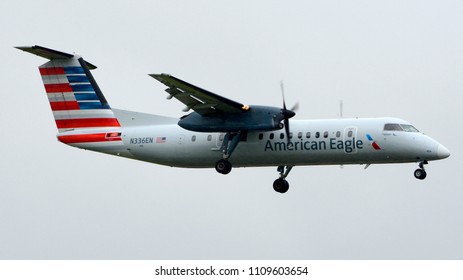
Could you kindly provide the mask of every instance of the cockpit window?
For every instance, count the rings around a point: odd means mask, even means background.
[[[390,124],[385,124],[384,129],[386,131],[403,131],[402,127],[398,124],[392,123],[388,123]]]
[[[401,124],[401,128],[402,127],[404,131],[409,132],[419,132],[414,126],[405,124]]]
[[[384,125],[384,131],[397,131],[414,132],[419,132],[414,126],[407,124],[403,124],[389,123]]]

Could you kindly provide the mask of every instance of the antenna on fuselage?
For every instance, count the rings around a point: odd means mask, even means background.
[[[343,100],[339,100],[339,118],[343,118]],[[342,163],[340,166],[341,170],[342,168],[343,170],[344,166]]]
[[[339,103],[339,117],[342,118],[343,118],[343,100],[340,100]]]

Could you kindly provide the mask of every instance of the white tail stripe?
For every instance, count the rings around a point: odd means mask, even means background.
[[[42,78],[44,84],[65,84],[69,83],[68,79],[67,79],[66,75],[43,75]]]
[[[72,101],[76,101],[76,99],[74,93],[70,92],[65,92],[63,93],[50,93],[46,94],[48,95],[49,102],[59,102]]]
[[[83,130],[81,129],[84,129],[86,133],[87,132],[91,130],[87,128],[58,128],[58,132],[61,133],[66,133],[74,131],[81,134]],[[113,130],[116,128],[114,127],[106,126],[102,126],[97,128],[104,131],[105,130],[107,131],[112,129]]]
[[[95,110],[80,110],[58,111],[53,111],[53,114],[56,120],[67,119],[76,119],[97,118],[114,118],[114,114],[109,110],[103,109],[97,109]]]

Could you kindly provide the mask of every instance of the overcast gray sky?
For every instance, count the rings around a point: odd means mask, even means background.
[[[9,259],[461,259],[463,255],[463,190],[460,176],[462,159],[463,51],[463,1],[91,1],[50,1],[0,1],[0,44],[2,99],[0,106],[0,258]],[[37,67],[46,60],[17,50],[13,46],[35,44],[79,54],[99,68],[92,72],[112,107],[178,117],[184,104],[165,98],[164,86],[149,77],[148,73],[168,73],[231,99],[248,104],[281,105],[280,80],[285,80],[287,104],[301,103],[296,119],[337,117],[340,99],[344,100],[344,115],[350,117],[394,116],[408,120],[421,130],[446,146],[452,153],[449,159],[429,163],[427,180],[420,181],[413,178],[414,164],[372,166],[365,171],[362,166],[295,167],[288,178],[292,189],[285,195],[274,193],[271,184],[277,177],[276,167],[234,169],[227,177],[209,170],[176,169],[72,148],[55,141],[56,130]]]

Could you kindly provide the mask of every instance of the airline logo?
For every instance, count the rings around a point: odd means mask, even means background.
[[[109,105],[102,102],[98,96],[84,70],[81,66],[65,65],[61,67],[48,63],[39,68],[45,88],[55,119],[57,127],[60,132],[71,129],[80,128],[113,127],[120,127],[120,125],[110,109]]]
[[[371,136],[370,134],[366,134],[367,139],[371,142],[370,143],[375,150],[381,150],[381,148],[379,146],[374,140]]]
[[[99,90],[90,73],[84,69],[77,59],[72,59],[51,61],[39,67],[39,69],[59,133],[57,137],[60,142],[80,147],[99,146],[114,146],[123,145],[122,140],[122,134],[120,131],[120,125],[117,119]]]

